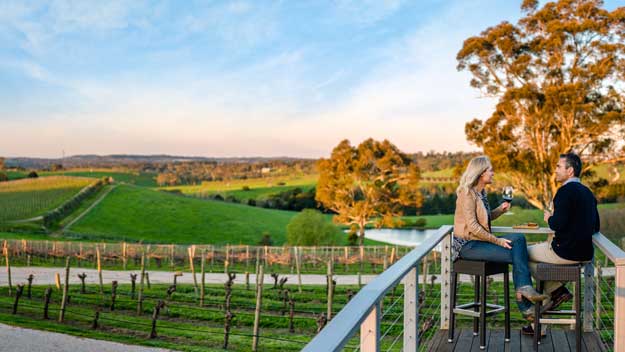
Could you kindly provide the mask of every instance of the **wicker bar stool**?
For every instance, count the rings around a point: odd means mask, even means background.
[[[576,344],[576,351],[581,351],[582,328],[581,319],[581,277],[582,269],[585,263],[566,265],[562,265],[541,263],[537,265],[535,276],[537,287],[537,291],[542,292],[544,288],[544,281],[559,281],[574,282],[575,290],[574,306],[572,310],[550,310],[541,313],[542,302],[535,304],[534,342],[534,350],[537,351],[540,343],[541,324],[567,324],[565,325],[575,324]],[[543,318],[544,315],[557,316],[569,316],[569,318]]]
[[[484,261],[458,259],[453,263],[451,275],[451,283],[450,308],[451,306],[448,342],[453,342],[455,323],[455,315],[458,314],[473,317],[473,332],[476,336],[479,330],[480,340],[480,349],[486,349],[486,317],[504,312],[505,314],[505,342],[510,341],[510,313],[509,290],[509,275],[508,264]],[[474,291],[474,302],[456,306],[456,301],[458,274],[465,274],[474,276],[475,280]],[[504,280],[504,306],[486,303],[487,289],[487,277],[496,274],[503,274]]]

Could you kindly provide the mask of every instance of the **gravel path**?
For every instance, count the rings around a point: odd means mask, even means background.
[[[12,284],[26,283],[26,279],[30,273],[34,275],[33,285],[55,284],[55,273],[60,273],[62,283],[65,269],[61,267],[54,268],[48,267],[12,267],[11,271],[12,275]],[[80,284],[77,274],[86,273],[86,284],[98,284],[98,275],[96,269],[72,268],[70,272],[70,284]],[[105,285],[109,285],[114,279],[121,283],[130,283],[130,273],[141,273],[137,271],[119,271],[103,270],[102,274]],[[173,272],[161,271],[150,271],[149,278],[151,283],[173,283]],[[302,284],[309,285],[326,285],[326,275],[304,274],[302,278]],[[333,276],[338,285],[355,285],[359,282],[357,275],[337,275]],[[226,275],[222,273],[206,273],[206,284],[221,284],[227,281]],[[182,277],[178,277],[177,282],[190,284],[194,281],[190,272],[184,272]],[[0,286],[6,286],[8,282],[6,268],[1,268],[0,273]],[[288,274],[279,276],[288,278],[287,284],[298,284],[297,275]],[[614,267],[603,268],[603,277],[609,277],[614,276]],[[362,285],[369,283],[377,275],[362,275]],[[238,274],[234,283],[245,284],[245,276],[242,274]],[[273,284],[273,278],[268,274],[263,277],[266,284]],[[460,282],[468,282],[471,278],[467,275],[460,275]],[[503,281],[503,275],[494,275],[494,281]],[[255,275],[250,273],[250,282],[255,283]],[[440,277],[436,275],[435,282],[440,284]],[[428,275],[427,282],[430,284],[432,276]],[[198,284],[201,275],[196,273]],[[423,283],[423,276],[419,276],[419,281]]]
[[[63,283],[65,268],[59,267],[55,268],[47,267],[11,267],[12,284],[15,285],[21,283],[25,283],[29,273],[34,275],[33,285],[51,284],[55,284],[55,273],[59,273]],[[120,271],[102,270],[103,282],[109,285],[113,280],[117,280],[119,284],[126,283],[130,283],[130,274],[133,273],[137,274],[141,271]],[[97,270],[93,269],[77,268],[70,268],[70,284],[80,284],[77,274],[84,272],[87,276],[85,282],[89,284],[98,284],[98,275]],[[151,271],[149,274],[150,283],[173,283],[173,272],[161,271]],[[302,284],[321,285],[326,285],[326,275],[302,275]],[[223,273],[206,273],[205,280],[207,284],[224,283],[227,281],[227,276]],[[358,283],[357,275],[336,275],[335,278],[337,285],[354,285]],[[177,283],[193,283],[193,278],[192,274],[188,272],[184,272],[182,277],[178,277]],[[8,284],[6,268],[0,269],[0,286],[5,286]],[[287,284],[298,284],[297,275],[279,275],[288,277]],[[371,281],[377,275],[362,275],[362,283],[365,284]],[[245,284],[245,274],[237,274],[235,283]],[[265,283],[273,283],[273,280],[268,273],[264,278]],[[255,283],[255,275],[250,273],[250,282]],[[199,284],[201,275],[196,273],[196,277]]]
[[[0,324],[0,351],[13,352],[71,352],[86,351],[109,352],[150,352],[171,351],[163,349],[121,344],[121,343],[77,337],[69,335],[52,332],[35,330]]]

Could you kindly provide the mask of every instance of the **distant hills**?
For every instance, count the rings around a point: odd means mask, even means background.
[[[288,157],[207,157],[189,156],[155,155],[116,154],[110,155],[91,155],[76,155],[63,158],[42,158],[20,157],[8,157],[5,161],[6,166],[10,168],[19,167],[29,169],[42,169],[49,168],[54,165],[61,165],[65,168],[82,167],[111,167],[128,165],[180,162],[193,162],[240,163],[249,163],[274,161],[315,160],[313,159]]]

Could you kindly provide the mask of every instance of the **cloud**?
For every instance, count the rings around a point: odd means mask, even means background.
[[[186,35],[192,36],[199,34],[211,36],[216,35],[229,50],[247,50],[269,42],[279,35],[278,5],[264,4],[260,6],[241,1],[224,3],[203,8],[196,9],[191,13],[186,14],[179,22],[179,29]]]
[[[402,0],[336,0],[336,16],[343,21],[357,23],[361,25],[371,25],[383,19],[399,10],[402,4]]]

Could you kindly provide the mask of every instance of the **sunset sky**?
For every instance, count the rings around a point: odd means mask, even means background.
[[[469,74],[457,72],[455,57],[464,39],[504,20],[517,22],[521,0],[305,1],[47,1],[0,0],[0,156],[59,157],[63,154],[160,154],[210,156],[275,156],[326,157],[340,140],[347,138],[355,144],[368,137],[390,140],[406,152],[476,150],[464,140],[464,123],[473,118],[488,118],[495,101],[479,97],[479,92],[469,87]],[[608,9],[616,8],[618,0],[605,1]]]

